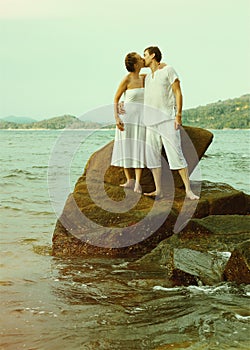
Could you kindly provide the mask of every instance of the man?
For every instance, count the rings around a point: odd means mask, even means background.
[[[171,66],[167,65],[159,70],[159,67],[162,55],[158,47],[151,46],[144,50],[145,67],[151,68],[151,73],[146,76],[145,84],[144,103],[145,107],[144,122],[147,127],[146,136],[146,149],[147,167],[151,169],[155,183],[156,191],[144,194],[159,199],[163,197],[161,181],[161,152],[163,144],[168,159],[169,165],[171,170],[178,170],[184,184],[187,198],[191,200],[195,200],[200,199],[191,190],[187,164],[182,152],[180,133],[180,127],[182,124],[182,94],[180,85],[180,81],[176,72]]]

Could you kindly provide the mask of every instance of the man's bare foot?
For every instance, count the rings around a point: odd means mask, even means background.
[[[154,199],[157,199],[158,200],[163,198],[163,194],[161,192],[159,193],[155,191],[154,191],[150,193],[144,193],[144,195]]]
[[[145,196],[153,197],[157,195],[156,191],[154,191],[150,193],[144,193]]]
[[[135,182],[134,191],[135,192],[141,194],[142,192],[140,184],[137,182]]]
[[[124,184],[120,184],[120,186],[124,188],[128,188],[132,189],[134,186],[134,181],[135,183],[134,179],[131,179],[129,180],[125,183]]]
[[[191,191],[186,192],[186,197],[191,200],[199,200],[200,198],[200,197],[196,195],[190,190]]]

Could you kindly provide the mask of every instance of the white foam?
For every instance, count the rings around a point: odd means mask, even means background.
[[[182,290],[182,287],[174,287],[170,288],[159,286],[154,286],[153,289],[155,291],[161,290],[162,291],[168,291],[166,292],[173,291],[177,291]]]
[[[244,320],[245,321],[250,319],[250,316],[244,316],[237,314],[235,314],[235,317],[239,320]]]

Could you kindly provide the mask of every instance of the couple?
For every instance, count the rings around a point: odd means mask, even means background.
[[[171,170],[178,170],[184,184],[187,198],[191,200],[195,200],[200,199],[191,190],[187,164],[182,152],[181,144],[180,131],[182,112],[182,95],[178,75],[172,67],[160,62],[162,57],[161,52],[158,47],[150,46],[144,50],[144,59],[138,54],[134,52],[128,54],[125,59],[125,64],[129,73],[121,82],[116,92],[114,100],[114,114],[117,126],[113,151],[111,165],[123,167],[127,181],[122,186],[128,188],[134,188],[135,192],[141,193],[140,180],[143,168],[148,167],[152,172],[155,184],[155,191],[143,194],[149,196],[159,199],[163,197],[161,180],[161,153],[163,144],[167,156],[169,165]],[[125,114],[119,117],[119,101],[123,93],[125,98]],[[142,67],[148,67],[152,70],[150,74],[139,74]],[[135,168],[135,184],[130,173],[129,168]]]

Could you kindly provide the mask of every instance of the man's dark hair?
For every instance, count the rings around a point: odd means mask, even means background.
[[[143,51],[146,52],[144,51],[148,51],[150,55],[154,53],[155,55],[155,57],[154,57],[157,62],[160,62],[162,58],[162,56],[161,52],[159,48],[155,46],[151,46],[147,48]]]
[[[135,70],[134,66],[137,62],[137,56],[136,58],[137,53],[136,52],[132,52],[128,54],[127,54],[125,58],[125,63],[126,69],[130,72],[134,72]]]

